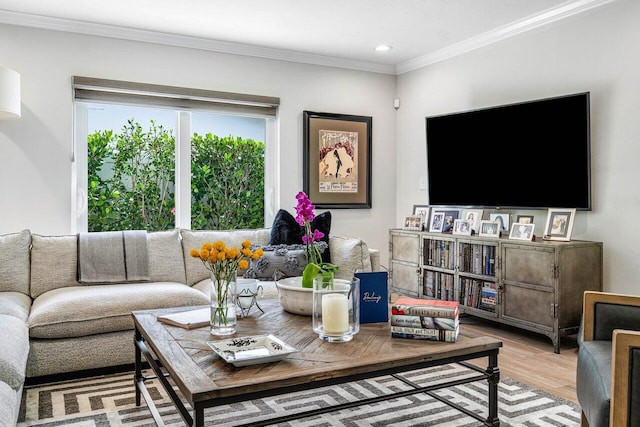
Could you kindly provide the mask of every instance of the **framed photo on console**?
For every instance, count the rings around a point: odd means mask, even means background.
[[[413,205],[413,215],[419,215],[423,217],[423,228],[427,226],[428,226],[430,217],[429,215],[430,211],[430,207],[427,205]]]
[[[499,238],[501,231],[501,225],[499,221],[495,221],[481,220],[479,228],[479,236],[484,237],[488,237]]]
[[[533,239],[535,227],[535,224],[529,223],[513,223],[509,236],[509,239],[530,241]]]
[[[407,230],[422,231],[423,227],[423,217],[419,215],[411,215],[405,217],[403,229]]]
[[[434,207],[433,216],[437,212],[444,213],[443,221],[442,232],[452,232],[454,225],[454,221],[459,218],[460,211],[456,209],[449,209],[445,208],[437,210],[436,211]]]
[[[524,224],[533,223],[534,221],[534,216],[532,215],[517,215],[516,220],[516,222],[521,223],[526,223]]]
[[[313,202],[316,208],[371,208],[371,181],[372,117],[303,111],[303,190]]]
[[[567,241],[571,241],[571,235],[576,212],[576,209],[563,209],[549,208],[548,212],[543,239],[548,240]]]
[[[483,210],[475,209],[463,209],[462,214],[462,219],[471,221],[471,227],[473,231],[477,232],[479,231],[480,221],[482,220]]]
[[[489,216],[489,220],[493,221],[497,221],[499,222],[501,227],[501,231],[505,231],[506,232],[510,230],[510,214],[506,213],[490,213]]]
[[[432,232],[443,232],[445,212],[434,211],[433,215],[432,215],[429,227],[429,231]]]
[[[472,231],[472,220],[461,219],[457,219],[455,220],[454,221],[454,225],[452,234],[457,235],[471,235]]]

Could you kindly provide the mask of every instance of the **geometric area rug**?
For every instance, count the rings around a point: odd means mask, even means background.
[[[136,407],[132,372],[25,387],[18,426],[45,426],[100,427],[123,426],[131,427],[156,425],[142,398],[141,407]],[[405,389],[405,384],[389,375],[340,385],[205,409],[205,426],[232,427],[238,424],[379,395]],[[425,394],[417,394],[368,405],[352,408],[279,424],[280,427],[377,426],[478,426],[478,421]],[[499,398],[498,407],[501,426],[580,426],[580,410],[577,404],[507,378],[502,377],[498,389]],[[435,391],[441,396],[486,417],[487,381],[479,381]],[[404,373],[405,377],[420,384],[433,384],[478,373],[456,363]],[[158,380],[148,380],[146,385],[166,425],[180,426],[184,424]]]

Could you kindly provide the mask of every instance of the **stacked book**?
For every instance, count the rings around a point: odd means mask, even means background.
[[[430,340],[435,341],[456,342],[459,334],[459,303],[455,301],[420,299],[401,297],[392,305],[390,320],[392,337]]]

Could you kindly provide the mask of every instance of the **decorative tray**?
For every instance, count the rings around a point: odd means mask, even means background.
[[[217,354],[228,363],[230,363],[237,367],[266,363],[282,360],[292,353],[297,352],[297,349],[272,335],[265,336],[255,336],[235,338],[219,341],[208,341],[207,343],[213,350]]]

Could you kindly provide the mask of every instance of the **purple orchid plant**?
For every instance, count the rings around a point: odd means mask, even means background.
[[[304,227],[305,232],[301,239],[306,248],[306,253],[307,265],[303,273],[302,280],[302,287],[309,288],[313,288],[313,279],[318,275],[322,275],[325,283],[330,283],[333,278],[334,274],[339,268],[338,266],[330,263],[326,263],[322,261],[322,254],[319,245],[322,241],[321,240],[325,234],[316,229],[312,231],[311,227],[311,223],[315,217],[313,212],[315,208],[305,192],[300,191],[296,196],[297,201],[296,212],[296,219],[297,223]]]

